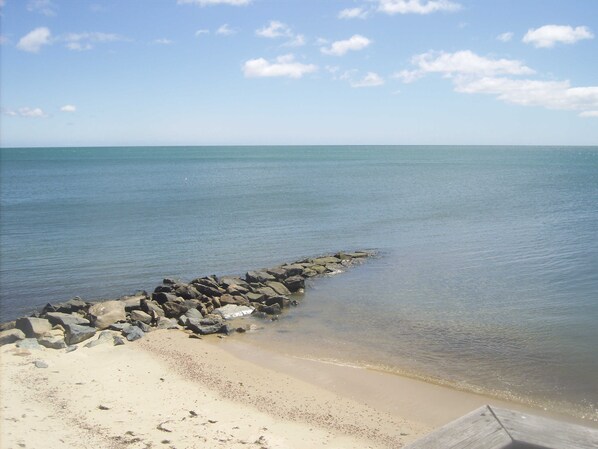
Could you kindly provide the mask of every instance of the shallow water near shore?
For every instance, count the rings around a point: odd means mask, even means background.
[[[113,298],[140,289],[152,290],[167,275],[186,279],[205,274],[230,274],[328,252],[365,248],[379,249],[378,257],[341,275],[316,281],[308,289],[302,304],[262,331],[245,337],[298,355],[370,366],[393,372],[407,372],[462,387],[531,402],[595,420],[598,397],[598,159],[598,148],[474,147],[262,147],[1,149],[1,209],[0,310],[2,320],[10,319],[44,305],[79,295],[86,299]]]

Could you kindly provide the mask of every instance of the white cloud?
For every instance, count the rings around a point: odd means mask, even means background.
[[[305,36],[301,34],[298,34],[282,45],[288,47],[299,47],[305,45],[306,41]]]
[[[592,32],[585,26],[579,26],[575,28],[570,26],[550,25],[546,25],[536,29],[530,29],[524,36],[522,41],[525,43],[531,44],[539,48],[548,48],[553,47],[556,43],[571,44],[584,39],[592,39],[594,36]]]
[[[598,110],[595,110],[591,111],[585,111],[580,113],[579,115],[580,117],[589,118],[594,118],[594,117],[598,118]]]
[[[60,109],[61,112],[65,112],[69,113],[76,112],[76,107],[77,106],[68,104],[63,106]]]
[[[115,34],[99,32],[85,32],[83,33],[69,33],[60,39],[67,43],[64,45],[69,49],[75,51],[85,51],[93,48],[92,44],[113,42],[125,40],[122,36]]]
[[[9,42],[9,40],[6,36],[2,35],[0,35],[0,45],[3,45]],[[1,1],[3,0],[0,0]]]
[[[270,38],[287,37],[291,37],[292,35],[291,29],[287,25],[283,23],[278,21],[272,20],[269,25],[255,31],[255,34],[261,37]]]
[[[482,57],[468,50],[453,53],[437,52],[429,52],[412,57],[412,62],[417,68],[411,71],[405,70],[393,76],[407,82],[412,82],[430,73],[438,73],[452,81],[455,91],[460,93],[493,95],[498,99],[505,102],[525,106],[534,106],[557,110],[577,110],[584,117],[593,111],[598,110],[598,86],[572,87],[569,81],[549,81],[529,79],[513,78],[514,76],[534,74],[532,69],[524,65],[521,61],[505,59],[493,59]]]
[[[345,54],[349,51],[356,51],[364,49],[373,42],[369,39],[360,35],[353,35],[352,37],[346,40],[337,41],[333,42],[329,48],[321,47],[321,52],[330,55],[341,56]]]
[[[354,18],[365,19],[369,14],[369,12],[363,8],[359,7],[349,8],[341,10],[338,15],[338,19],[356,19]]]
[[[28,11],[42,14],[46,16],[56,16],[56,7],[51,0],[29,0],[27,4],[27,9]]]
[[[225,36],[229,36],[237,33],[237,31],[231,28],[230,28],[228,24],[223,24],[216,30],[216,34],[219,35]]]
[[[33,118],[43,118],[47,117],[44,111],[40,108],[21,107],[16,110],[9,109],[4,111],[5,115],[16,117]]]
[[[508,42],[511,41],[514,35],[514,33],[512,32],[506,32],[497,36],[497,40],[504,42]]]
[[[461,9],[461,5],[457,3],[447,0],[379,0],[378,10],[390,15],[397,14],[428,14],[441,11],[456,11]]]
[[[180,4],[196,4],[200,6],[223,5],[241,6],[250,4],[252,0],[178,0],[177,3]]]
[[[275,62],[270,62],[263,58],[252,59],[245,62],[243,66],[243,70],[245,77],[281,77],[300,78],[304,75],[317,71],[318,67],[312,64],[305,64],[296,62],[294,56],[290,54],[276,58]]]
[[[172,40],[165,38],[154,39],[153,43],[161,45],[169,45],[175,43]]]
[[[354,80],[350,82],[351,87],[357,88],[368,87],[377,87],[385,84],[384,79],[380,77],[377,73],[373,72],[368,72],[364,77],[358,80]]]
[[[523,75],[535,73],[532,69],[524,65],[521,61],[506,59],[493,59],[480,56],[468,50],[465,50],[452,53],[430,51],[413,57],[411,61],[417,68],[411,71],[404,70],[395,74],[394,77],[400,79],[404,82],[408,83],[416,80],[428,73],[439,73],[449,77],[456,75],[481,76],[490,76],[507,74],[510,75]]]
[[[195,32],[195,36],[198,37],[204,34],[208,34],[211,32],[207,29],[200,29]]]
[[[51,33],[49,29],[45,27],[40,27],[33,30],[21,38],[17,44],[17,48],[24,51],[31,52],[35,53],[39,51],[42,46],[51,44]]]

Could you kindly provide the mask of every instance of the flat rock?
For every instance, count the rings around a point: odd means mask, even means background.
[[[286,296],[291,294],[291,293],[287,287],[282,283],[278,282],[268,282],[266,285],[275,291],[276,294]]]
[[[134,310],[130,312],[130,317],[129,317],[131,321],[140,321],[146,324],[150,324],[152,320],[152,317],[147,313],[141,310]]]
[[[229,304],[214,310],[214,313],[219,315],[226,320],[237,318],[249,315],[255,310],[253,307],[238,305]]]
[[[265,283],[269,281],[275,281],[276,279],[274,276],[265,271],[251,271],[247,272],[245,277],[247,282],[253,283],[251,282]]]
[[[201,335],[205,335],[219,333],[223,332],[227,334],[228,330],[227,325],[222,322],[217,320],[209,319],[199,320],[189,319],[187,324],[187,328],[196,333]]]
[[[136,326],[131,326],[128,328],[123,330],[122,332],[128,341],[134,341],[140,339],[141,337],[142,339],[145,334],[142,329]]]
[[[37,368],[48,368],[48,363],[42,360],[36,360],[35,359],[34,364]]]
[[[113,345],[116,346],[124,345],[125,343],[125,342],[122,337],[118,336],[114,336],[113,339]]]
[[[293,276],[300,275],[304,272],[304,267],[302,265],[296,264],[288,264],[290,265],[285,265],[280,268],[284,269],[286,272],[286,276],[288,277]]]
[[[311,261],[315,264],[319,265],[323,265],[340,263],[341,259],[331,256],[326,257],[316,258]]]
[[[203,318],[203,316],[201,312],[197,309],[195,308],[193,308],[188,310],[183,314],[187,317],[197,319],[199,320]]]
[[[160,329],[176,329],[179,327],[178,326],[175,320],[173,319],[163,317],[159,317],[158,320],[157,328]]]
[[[305,288],[305,279],[301,276],[292,276],[284,280],[284,283],[290,292],[296,292],[300,290],[301,289]]]
[[[47,335],[39,338],[38,343],[47,348],[54,349],[63,349],[67,347],[64,337],[58,336]]]
[[[113,336],[112,332],[106,330],[99,333],[98,338],[85,344],[86,349],[87,348],[91,348],[101,344],[104,344],[113,341]]]
[[[14,329],[10,329],[4,330],[0,332],[0,346],[16,342],[25,339],[26,337],[25,333],[19,329]]]
[[[13,329],[15,328],[16,321],[8,321],[10,322],[5,322],[0,324],[0,332],[3,331]]]
[[[95,335],[97,329],[93,327],[74,324],[70,325],[65,326],[66,333],[65,340],[68,346],[73,345],[79,343],[88,339]]]
[[[275,303],[271,305],[261,305],[258,310],[269,315],[278,315],[280,314],[282,310],[280,304],[276,303]]]
[[[89,314],[92,324],[98,329],[105,329],[115,322],[126,320],[125,306],[123,302],[114,300],[93,304],[89,309]]]
[[[16,320],[15,327],[21,330],[25,334],[27,338],[36,338],[41,336],[52,329],[52,325],[47,319],[31,317],[24,317]]]
[[[16,347],[21,348],[19,349],[34,350],[41,350],[42,348],[38,342],[37,339],[33,338],[26,338],[22,340],[21,340],[16,343]]]
[[[60,312],[47,312],[46,317],[53,326],[58,325],[64,326],[68,324],[89,325],[90,321],[76,314],[72,314]]]

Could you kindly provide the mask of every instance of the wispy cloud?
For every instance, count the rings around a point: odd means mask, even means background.
[[[201,6],[223,5],[242,6],[250,4],[252,0],[177,0],[177,4],[195,4]]]
[[[572,26],[550,25],[546,25],[536,29],[530,29],[524,36],[522,41],[538,48],[552,48],[556,43],[569,44],[573,44],[581,40],[594,38],[593,34],[587,26],[580,26],[573,28]]]
[[[579,115],[580,117],[589,118],[598,118],[598,110],[595,110],[591,111],[585,111],[580,113]]]
[[[200,37],[200,36],[205,34],[209,34],[211,32],[207,29],[200,29],[196,31],[195,34],[196,37]]]
[[[394,75],[404,82],[412,82],[428,74],[437,73],[452,81],[455,91],[460,93],[493,95],[498,99],[505,102],[525,106],[534,106],[557,110],[572,110],[580,112],[579,116],[590,117],[598,108],[598,86],[572,87],[569,81],[549,81],[517,78],[518,76],[535,74],[534,70],[524,65],[521,61],[508,59],[494,59],[480,56],[468,50],[453,53],[439,52],[429,52],[412,57],[412,63],[416,66],[416,70],[404,70]]]
[[[5,115],[14,117],[35,118],[44,118],[48,116],[41,108],[37,107],[33,108],[29,107],[22,107],[17,109],[8,109],[4,111]]]
[[[160,39],[156,39],[152,42],[155,44],[162,45],[170,45],[174,43],[175,42],[171,40],[166,38],[158,38]]]
[[[51,33],[49,29],[45,27],[40,27],[35,29],[28,33],[19,40],[17,44],[17,48],[23,51],[29,52],[36,53],[44,46],[51,44]]]
[[[318,70],[318,66],[311,64],[305,64],[295,61],[294,55],[290,54],[278,57],[275,61],[271,62],[263,58],[252,59],[245,62],[243,66],[244,75],[249,78],[256,77],[287,77],[297,79],[302,77],[307,74],[312,73]]]
[[[362,7],[357,7],[353,8],[349,8],[341,10],[338,14],[338,19],[363,19],[367,18],[369,14],[368,10]]]
[[[354,88],[377,87],[384,85],[385,83],[384,79],[381,76],[374,72],[368,72],[365,76],[359,79],[355,79],[351,76],[348,77],[349,82],[350,86]]]
[[[420,14],[424,15],[442,11],[449,12],[460,10],[462,6],[458,3],[447,0],[379,0],[378,9],[380,11],[390,15],[399,14]]]
[[[350,51],[358,51],[363,49],[369,46],[373,42],[366,37],[356,34],[346,40],[342,40],[333,42],[329,47],[321,47],[321,52],[328,55],[341,56],[345,54]]]
[[[275,20],[271,20],[268,25],[265,26],[256,30],[255,34],[260,37],[272,39],[283,38],[289,39],[282,46],[297,47],[305,45],[306,40],[303,34],[295,34],[291,28],[285,23]]]
[[[505,32],[499,35],[498,35],[496,39],[502,42],[507,42],[511,41],[514,35],[514,33],[512,32]]]
[[[92,49],[95,44],[122,41],[126,40],[125,38],[117,34],[98,32],[85,32],[81,33],[70,33],[62,37],[61,40],[65,42],[65,46],[70,50],[77,51],[84,51]]]
[[[29,0],[27,3],[27,10],[31,12],[42,14],[49,17],[56,15],[56,11],[57,7],[51,0]]]
[[[218,35],[225,36],[229,36],[233,35],[237,33],[237,30],[233,29],[227,24],[223,24],[216,30],[216,34]]]
[[[65,112],[70,113],[76,112],[76,106],[74,105],[69,104],[62,106],[60,109],[61,112]]]

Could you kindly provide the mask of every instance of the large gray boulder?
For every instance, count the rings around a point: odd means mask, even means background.
[[[14,329],[10,329],[4,330],[0,332],[0,346],[16,342],[25,339],[26,337],[25,333],[19,329]]]
[[[283,281],[283,282],[290,292],[294,293],[300,290],[305,288],[305,279],[301,276],[291,276]]]
[[[126,338],[129,341],[134,341],[139,339],[143,337],[145,334],[142,329],[136,326],[130,326],[130,327],[123,329],[122,333]]]
[[[37,338],[41,336],[52,329],[52,325],[47,319],[31,317],[24,317],[16,320],[15,327],[20,330],[25,334],[27,338]]]
[[[63,349],[67,347],[64,337],[59,335],[45,335],[37,339],[40,344],[46,348],[55,349]]]
[[[255,309],[253,307],[238,305],[229,304],[219,308],[215,309],[213,313],[221,316],[226,320],[237,318],[252,314]]]
[[[278,282],[268,282],[266,285],[272,289],[277,293],[275,294],[287,296],[291,294],[291,293],[287,287],[282,283]]]
[[[59,312],[46,312],[46,317],[53,326],[58,325],[65,326],[68,324],[89,325],[90,321],[76,314],[71,314]]]
[[[73,345],[79,343],[88,339],[95,335],[97,329],[93,327],[74,324],[70,324],[65,326],[66,333],[65,338],[67,345]]]
[[[30,350],[41,350],[42,348],[38,342],[36,338],[26,338],[17,342],[16,341],[16,346],[21,349]]]
[[[201,335],[205,335],[217,333],[228,333],[228,326],[220,320],[208,318],[201,319],[203,320],[188,319],[186,327],[193,332]]]
[[[250,283],[265,283],[271,281],[276,281],[276,278],[272,275],[265,271],[250,271],[246,273],[246,281]]]
[[[150,324],[152,320],[152,317],[147,313],[141,310],[133,310],[130,314],[130,320],[133,321],[140,321],[146,324]]]
[[[91,319],[91,323],[98,329],[106,329],[112,324],[117,322],[126,320],[125,306],[123,302],[112,300],[95,304],[90,307],[88,312]]]

